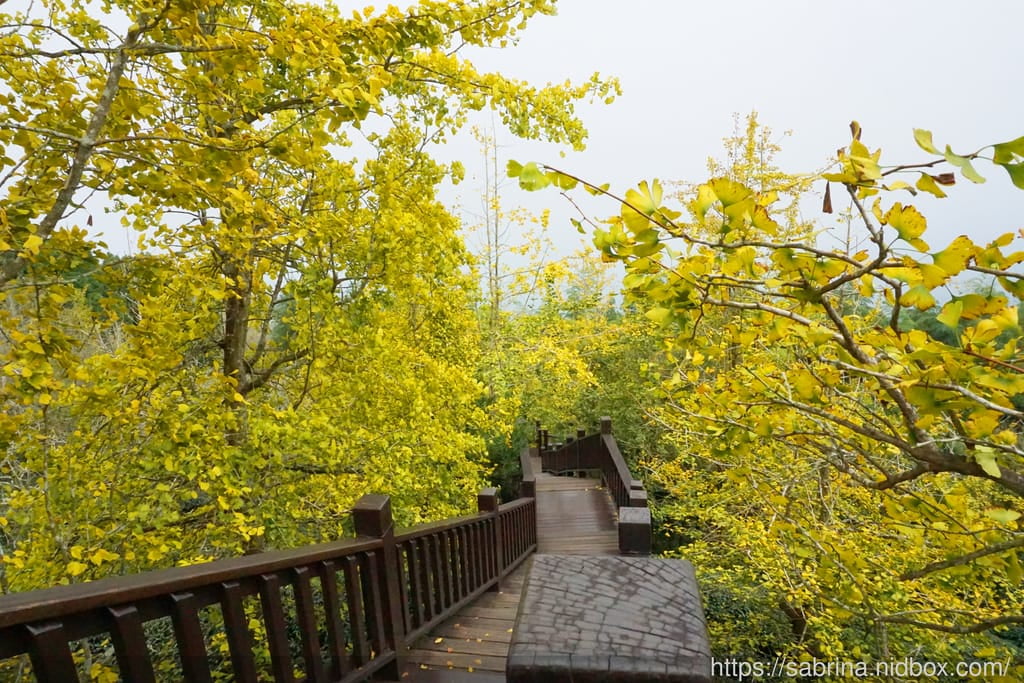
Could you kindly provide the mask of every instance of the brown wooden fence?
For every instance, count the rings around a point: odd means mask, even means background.
[[[567,436],[564,443],[551,443],[549,432],[537,425],[537,443],[543,471],[555,474],[569,474],[580,477],[598,471],[613,500],[618,511],[619,551],[624,554],[649,554],[651,549],[651,520],[646,491],[641,481],[633,477],[612,433],[610,417],[602,417],[600,423],[600,432],[587,436],[583,430],[578,430],[575,437]]]
[[[108,646],[123,680],[144,683],[166,677],[167,659],[177,659],[177,677],[202,683],[228,671],[234,680],[256,683],[268,669],[277,683],[291,683],[299,670],[306,681],[358,681],[373,675],[398,680],[407,646],[487,590],[493,589],[537,547],[535,484],[530,448],[521,454],[523,477],[519,499],[500,505],[494,488],[479,493],[478,514],[421,525],[396,534],[388,496],[365,495],[352,510],[358,538],[0,597],[0,671],[28,675],[29,668],[40,683],[77,682],[86,659],[104,659]],[[546,472],[577,474],[599,471],[619,509],[620,552],[637,554],[650,550],[650,517],[642,484],[633,478],[612,434],[610,419],[602,417],[600,433],[587,436],[581,431],[564,444],[550,445],[547,432],[538,428],[538,452]]]
[[[269,666],[277,683],[293,681],[299,668],[307,681],[358,681],[376,673],[397,680],[404,651],[413,641],[486,590],[498,587],[501,579],[536,549],[535,500],[526,498],[499,505],[495,489],[485,489],[478,498],[479,514],[420,526],[395,534],[388,497],[365,495],[352,510],[358,538],[292,550],[286,550],[0,597],[0,668],[7,659],[27,655],[37,681],[59,683],[77,682],[86,638],[109,639],[122,679],[134,682],[157,681],[153,642],[146,625],[169,618],[171,626],[167,646],[173,639],[182,678],[191,681],[212,681],[215,670],[230,670],[235,681],[260,681],[256,642],[258,635],[269,652]],[[227,642],[225,658],[212,645],[211,631]]]

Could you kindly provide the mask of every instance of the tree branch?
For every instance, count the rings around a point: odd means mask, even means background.
[[[919,579],[931,573],[952,567],[965,565],[979,558],[1017,548],[1024,547],[1024,536],[1009,541],[986,547],[965,555],[931,563],[920,569],[907,572],[901,575],[900,579],[905,581]]]

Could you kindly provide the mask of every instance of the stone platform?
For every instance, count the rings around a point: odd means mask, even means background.
[[[687,561],[640,557],[564,555],[536,555],[527,580],[508,652],[506,675],[509,682],[670,681],[692,683],[711,681],[710,649],[706,625],[693,567]]]

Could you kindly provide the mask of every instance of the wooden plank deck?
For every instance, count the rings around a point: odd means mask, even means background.
[[[618,554],[618,533],[616,525],[616,513],[611,497],[597,479],[552,476],[548,474],[541,474],[536,476],[538,543],[537,553],[552,554],[584,554],[591,555]]]
[[[416,683],[472,681],[476,683],[504,681],[505,664],[513,627],[526,575],[532,561],[530,557],[502,582],[502,591],[486,593],[446,622],[437,627],[410,648],[401,680]],[[538,553],[602,555],[618,555],[618,536],[614,503],[599,480],[536,474]],[[540,458],[533,457],[534,471],[540,473]]]
[[[483,674],[473,681],[493,680],[504,681],[505,661],[522,590],[531,559],[528,559],[502,582],[501,591],[486,593],[418,641],[409,651],[402,681],[426,683],[430,681],[458,681],[464,673]]]

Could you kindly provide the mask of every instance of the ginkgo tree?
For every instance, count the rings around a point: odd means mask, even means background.
[[[736,571],[777,598],[792,628],[790,647],[806,654],[888,658],[924,651],[934,655],[990,657],[1013,643],[999,635],[1024,620],[1019,520],[1024,509],[1024,448],[1020,402],[1024,386],[1018,307],[1024,288],[1024,234],[1009,233],[983,244],[963,235],[944,245],[929,245],[926,219],[912,201],[920,191],[944,198],[957,177],[980,183],[977,164],[984,159],[1024,190],[1024,137],[963,154],[937,147],[926,130],[914,133],[926,161],[888,166],[861,139],[860,126],[852,124],[852,138],[827,174],[826,210],[831,210],[834,188],[844,189],[862,231],[864,249],[835,248],[789,233],[773,214],[778,188],[749,186],[723,176],[698,186],[683,207],[671,208],[657,180],[620,194],[538,163],[509,166],[524,188],[583,186],[617,201],[621,210],[596,228],[595,243],[605,257],[626,264],[624,287],[660,326],[671,351],[659,417],[670,428],[681,457],[652,465],[655,477],[681,504],[680,515],[699,520],[682,552],[700,564]],[[956,333],[952,344],[905,325],[904,308],[933,309],[938,320]],[[974,275],[992,281],[984,293],[959,293],[955,280]]]
[[[484,390],[475,376],[480,345],[469,303],[475,293],[456,219],[435,197],[439,182],[460,172],[433,161],[428,149],[457,131],[472,110],[490,107],[513,134],[581,147],[586,134],[573,109],[578,99],[614,97],[617,85],[595,77],[582,84],[540,87],[476,69],[463,55],[474,47],[508,44],[533,16],[555,11],[548,0],[430,2],[346,14],[329,3],[202,1],[183,3],[44,1],[0,13],[0,400],[0,591],[14,591],[338,536],[345,532],[351,502],[368,491],[391,494],[401,525],[464,511],[487,476],[482,439],[490,420],[476,403]],[[138,235],[138,255],[112,254],[94,235],[122,224]]]

